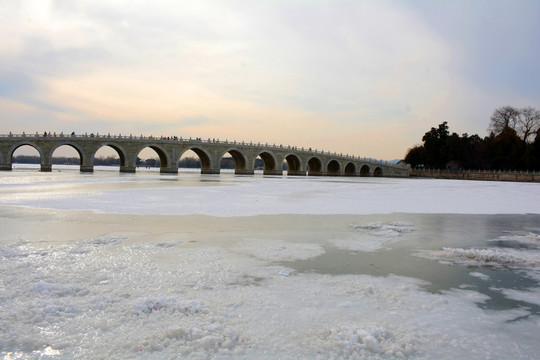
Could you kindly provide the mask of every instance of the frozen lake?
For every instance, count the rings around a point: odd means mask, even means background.
[[[540,193],[539,184],[420,179],[362,178],[302,178],[220,175],[205,175],[186,170],[175,176],[144,170],[136,174],[124,174],[98,167],[94,174],[80,174],[76,167],[55,166],[52,173],[42,173],[33,168],[18,168],[0,174],[0,357],[4,359],[133,359],[234,359],[448,358],[487,359],[536,358],[540,352]]]

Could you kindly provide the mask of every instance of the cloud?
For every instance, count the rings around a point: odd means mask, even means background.
[[[163,1],[147,2],[117,1],[106,3],[84,0],[72,2],[42,0],[6,4],[0,14],[0,33],[5,40],[0,45],[0,75],[7,80],[0,85],[0,96],[13,103],[6,112],[12,119],[23,114],[19,109],[28,105],[49,128],[65,126],[80,131],[98,132],[92,125],[106,127],[102,132],[182,133],[194,137],[236,138],[249,141],[273,142],[388,158],[398,158],[432,126],[447,120],[453,132],[483,132],[491,113],[501,100],[526,101],[535,99],[533,86],[526,80],[512,81],[520,76],[519,63],[508,71],[512,57],[508,54],[494,65],[475,60],[475,54],[493,53],[496,47],[482,28],[487,23],[492,30],[498,21],[488,18],[509,7],[496,2],[493,12],[486,12],[478,24],[473,21],[487,3],[453,5],[418,1],[406,3],[389,1],[286,1]],[[532,31],[525,26],[536,18],[530,14],[516,34],[525,38],[521,44],[529,44]],[[512,16],[522,15],[528,4],[520,2]],[[511,19],[506,19],[504,29],[511,31]],[[513,36],[507,35],[501,42],[510,42]],[[532,50],[523,49],[521,60]]]
[[[33,78],[23,74],[15,72],[8,72],[0,74],[0,97],[12,97],[20,95],[26,93],[30,92],[34,92],[39,87],[36,82]]]

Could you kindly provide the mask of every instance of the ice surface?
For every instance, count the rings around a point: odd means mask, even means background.
[[[482,310],[475,304],[487,301],[487,296],[473,290],[452,290],[439,293],[425,292],[419,280],[397,276],[375,277],[364,275],[331,275],[294,272],[274,264],[275,260],[306,258],[322,252],[319,247],[278,241],[275,248],[259,239],[248,238],[238,247],[190,247],[181,242],[168,247],[152,246],[148,242],[115,248],[119,243],[102,241],[127,234],[106,234],[98,238],[35,249],[25,242],[16,242],[2,246],[0,266],[3,275],[0,296],[0,352],[5,358],[16,353],[28,354],[24,358],[37,357],[45,352],[54,353],[58,359],[85,358],[220,358],[224,359],[273,357],[287,359],[370,358],[488,358],[501,357],[524,358],[536,355],[538,323],[533,319],[520,321],[519,325],[507,322],[529,313],[519,309],[492,313]],[[529,345],[517,348],[507,347],[516,339]],[[526,292],[507,294],[522,298]]]
[[[377,222],[372,222],[360,224],[351,224],[350,228],[355,232],[355,236],[346,239],[342,238],[330,239],[330,242],[334,244],[338,248],[356,251],[370,252],[384,249],[388,249],[390,244],[399,240],[402,236],[402,234],[415,231],[414,225],[407,222],[396,221],[385,223]]]
[[[293,270],[288,262],[313,259],[326,253],[324,244],[309,240],[311,221],[325,221],[326,217],[311,217],[290,229],[286,240],[279,226],[263,237],[262,224],[241,232],[245,218],[223,219],[232,223],[230,227],[213,226],[203,230],[184,229],[186,216],[152,217],[146,214],[241,216],[264,214],[375,214],[399,212],[420,213],[539,213],[537,184],[401,179],[351,179],[209,176],[162,176],[152,173],[132,175],[72,174],[63,172],[23,174],[24,179],[15,180],[17,173],[0,174],[0,204],[40,208],[94,210],[108,215],[56,211],[24,210],[11,215],[11,206],[0,218],[0,358],[109,359],[255,359],[327,359],[536,358],[540,350],[537,337],[540,325],[539,317],[527,306],[490,312],[477,305],[489,303],[490,297],[475,287],[430,292],[423,281],[398,275],[374,276],[359,274],[334,275]],[[484,274],[483,265],[528,271],[538,269],[538,250],[497,246],[481,248],[449,247],[422,251],[423,256],[455,266],[471,265],[480,269],[464,272],[486,284],[493,278]],[[352,223],[347,237],[328,237],[328,243],[360,251],[382,249],[422,230],[416,223],[383,220],[376,214],[375,221]],[[515,289],[500,286],[491,288],[509,299],[537,305],[538,288]],[[498,240],[535,244],[539,237],[533,232]],[[149,216],[148,228],[140,230],[136,224]]]
[[[364,178],[345,178],[236,177],[229,175],[200,175],[191,173],[172,176],[143,173],[132,175],[119,176],[106,171],[95,175],[84,175],[63,172],[46,175],[48,182],[36,175],[25,175],[26,180],[14,184],[14,175],[3,172],[0,176],[0,204],[27,206],[56,209],[86,209],[109,213],[142,214],[204,214],[218,216],[248,216],[264,214],[378,214],[400,212],[409,213],[510,214],[540,213],[540,192],[537,184],[526,183],[420,179]]]
[[[318,256],[324,253],[323,247],[317,244],[295,243],[288,242],[276,239],[258,239],[253,238],[249,239],[246,239],[243,243],[236,245],[232,251],[240,253],[247,253],[262,259],[278,261],[290,261],[300,259],[307,259]]]

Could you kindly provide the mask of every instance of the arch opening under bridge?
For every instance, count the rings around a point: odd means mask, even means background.
[[[341,167],[340,163],[336,160],[334,159],[329,162],[327,166],[327,175],[332,176],[336,176],[340,174],[341,172]]]
[[[219,161],[219,170],[226,169],[233,169],[235,174],[248,174],[247,164],[247,160],[246,155],[242,152],[236,149],[228,149],[225,153],[221,154]]]
[[[43,160],[43,155],[40,151],[39,147],[37,147],[33,144],[24,142],[14,146],[7,152],[6,156],[9,156],[9,169],[11,169],[13,164],[41,164]],[[37,155],[37,162],[32,162]],[[2,153],[0,151],[0,156]]]
[[[346,164],[344,171],[344,175],[347,176],[355,176],[357,171],[356,168],[355,164],[351,162],[350,162]]]
[[[286,161],[287,169],[287,175],[294,176],[301,176],[306,174],[306,171],[302,169],[302,163],[300,159],[297,155],[293,154],[287,154],[284,158],[285,163]]]
[[[170,163],[167,152],[159,145],[151,144],[146,144],[148,145],[140,146],[135,152],[133,158],[128,160],[128,167],[135,169],[137,166],[137,160],[141,154],[145,153],[147,154],[151,153],[150,150],[152,150],[158,156],[158,160],[154,157],[148,157],[145,162],[147,166],[152,167],[159,167],[161,172],[163,172],[169,168],[169,163]]]
[[[322,162],[320,158],[314,156],[309,159],[307,163],[307,174],[313,176],[323,175],[322,174],[322,169],[323,167]]]
[[[369,166],[367,165],[362,165],[362,167],[360,169],[360,176],[365,177],[370,175],[371,170]]]
[[[60,144],[52,149],[50,156],[52,160],[52,167],[65,163],[67,161],[69,162],[74,161],[75,163],[69,165],[83,165],[84,153],[79,147],[74,144],[68,143]]]
[[[182,159],[183,154],[187,152],[191,152],[191,153],[196,155],[198,158],[200,165],[201,173],[206,173],[210,172],[212,168],[212,164],[210,156],[207,152],[200,147],[195,146],[191,146],[184,150],[180,155],[179,161],[181,157]]]
[[[101,165],[105,166],[109,166],[113,168],[120,168],[121,166],[125,166],[126,157],[123,151],[113,144],[104,144],[93,152],[91,157],[93,166]]]
[[[260,158],[263,164],[263,174],[268,175],[277,175],[282,174],[282,169],[281,171],[282,166],[280,163],[278,167],[278,162],[274,154],[268,151],[263,151],[258,153],[254,161]],[[255,161],[253,166],[255,169]]]

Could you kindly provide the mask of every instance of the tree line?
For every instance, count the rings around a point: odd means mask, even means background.
[[[496,109],[491,117],[488,129],[490,135],[483,138],[477,135],[469,135],[465,133],[460,136],[454,132],[450,134],[447,121],[439,124],[437,128],[432,127],[422,138],[423,144],[412,147],[408,150],[404,160],[414,168],[419,167],[455,170],[459,169],[468,170],[540,170],[540,111],[530,107],[520,109],[510,106],[505,106]]]

